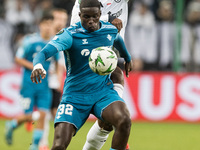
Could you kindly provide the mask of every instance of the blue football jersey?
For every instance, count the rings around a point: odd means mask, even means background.
[[[33,60],[37,53],[41,51],[44,46],[46,45],[48,41],[43,40],[40,35],[39,33],[33,33],[35,34],[31,34],[24,37],[21,47],[17,50],[16,57],[21,58],[23,58],[31,62],[33,62]],[[42,84],[36,84],[32,83],[32,82],[30,78],[32,70],[26,69],[28,68],[23,67],[22,74],[22,79],[21,90],[22,92],[23,88],[30,88],[30,85],[33,89],[48,88],[48,80],[47,82],[48,77],[43,80],[42,79]],[[45,71],[49,69],[50,61],[51,60],[47,60],[44,64]],[[47,74],[48,76],[48,73]]]
[[[111,47],[113,46],[113,43],[117,35],[118,31],[116,27],[109,23],[101,21],[101,25],[100,29],[94,32],[89,32],[83,28],[80,22],[74,25],[64,29],[55,36],[49,43],[50,44],[57,48],[58,51],[63,51],[64,53],[67,72],[67,76],[65,81],[63,93],[66,94],[77,92],[81,94],[84,93],[92,93],[97,92],[103,89],[107,86],[113,86],[112,82],[110,79],[109,75],[105,76],[101,76],[93,72],[92,71],[89,66],[89,56],[92,50],[98,47],[104,46]]]

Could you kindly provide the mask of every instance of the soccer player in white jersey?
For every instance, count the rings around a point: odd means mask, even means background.
[[[120,35],[124,38],[125,30],[126,24],[127,26],[128,12],[128,1],[130,0],[99,0],[101,4],[101,10],[102,14],[100,20],[105,21],[107,21],[111,23],[117,27],[120,31]],[[80,10],[79,9],[79,5],[81,0],[76,0],[72,11],[71,24],[78,23],[76,22],[80,21],[80,16],[79,18],[78,14]],[[116,19],[120,19],[122,21],[120,21]]]
[[[118,30],[119,30],[122,37],[124,40],[125,28],[127,24],[128,14],[128,1],[130,0],[99,0],[99,3],[100,1],[102,7],[101,8],[102,16],[101,14],[100,20],[109,22],[116,26]],[[92,127],[88,133],[86,142],[83,148],[83,150],[99,150],[104,144],[107,139],[109,134],[112,130],[112,126],[104,124],[102,121],[99,120],[95,122],[95,123]],[[118,92],[119,96],[123,96],[124,82],[123,73],[119,67],[117,67],[117,69],[112,73],[111,78],[114,84],[114,89]],[[79,7],[81,0],[76,0],[72,11],[71,24],[74,24],[80,21],[79,12],[80,11]],[[127,144],[126,150],[129,150],[129,145]]]

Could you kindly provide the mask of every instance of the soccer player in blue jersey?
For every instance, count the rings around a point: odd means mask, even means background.
[[[55,127],[54,140],[52,150],[65,150],[68,146],[72,138],[85,122],[91,113],[93,114],[99,119],[114,126],[115,130],[113,137],[111,150],[115,149],[120,150],[125,150],[127,142],[129,137],[131,125],[131,121],[129,112],[124,101],[113,88],[113,84],[109,75],[103,76],[98,75],[91,71],[88,64],[89,53],[95,48],[102,46],[112,47],[114,45],[119,51],[121,55],[125,60],[125,68],[127,75],[132,69],[132,63],[130,54],[129,54],[121,37],[118,33],[117,28],[111,24],[100,21],[99,20],[101,13],[100,8],[100,4],[98,0],[82,0],[80,6],[80,14],[81,22],[79,22],[75,25],[61,31],[44,47],[42,51],[37,54],[33,61],[34,67],[31,76],[31,80],[36,83],[41,83],[41,78],[44,79],[46,75],[45,70],[43,67],[45,60],[54,55],[59,51],[63,51],[66,59],[67,76],[65,82],[62,99],[58,109],[55,121]],[[83,53],[83,51],[87,51],[87,53]]]
[[[33,62],[32,64],[33,59],[38,52],[41,51],[44,46],[45,46],[52,36],[52,27],[53,17],[50,15],[45,15],[41,20],[39,24],[40,33],[36,33],[25,36],[22,46],[19,48],[16,54],[15,60],[17,64],[21,65],[23,68],[22,78],[22,82],[20,91],[22,107],[24,110],[24,114],[19,116],[11,121],[6,122],[6,140],[8,144],[12,144],[12,140],[13,132],[18,126],[25,122],[30,121],[34,119],[38,119],[37,123],[33,132],[32,144],[30,148],[30,150],[38,150],[38,144],[43,134],[44,122],[44,120],[46,113],[50,108],[51,104],[51,92],[48,86],[48,82],[46,77],[40,85],[37,85],[31,82],[30,78],[32,69],[33,69]],[[44,67],[47,72],[50,64],[50,60],[48,60],[44,63]],[[33,112],[35,105],[37,108],[39,113],[35,117],[32,112]],[[57,59],[59,58],[55,57],[53,58]]]

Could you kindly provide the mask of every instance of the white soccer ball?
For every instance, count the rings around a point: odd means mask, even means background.
[[[111,48],[107,47],[99,47],[94,49],[93,49],[90,55],[89,60],[89,65],[92,71],[100,75],[107,75],[111,73],[116,69],[117,65],[117,61],[118,61],[117,57],[115,53]]]

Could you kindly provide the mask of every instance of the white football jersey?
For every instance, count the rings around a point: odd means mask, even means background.
[[[109,18],[109,15],[114,16],[115,16],[120,19],[121,19],[123,23],[123,27],[121,31],[120,30],[120,35],[124,38],[126,23],[127,25],[128,11],[128,1],[130,0],[99,0],[101,3],[103,7],[101,9],[102,14],[100,20],[105,21],[107,22]],[[76,0],[72,11],[71,24],[73,24],[79,21],[80,21],[79,12],[80,12],[79,5],[80,0]]]

